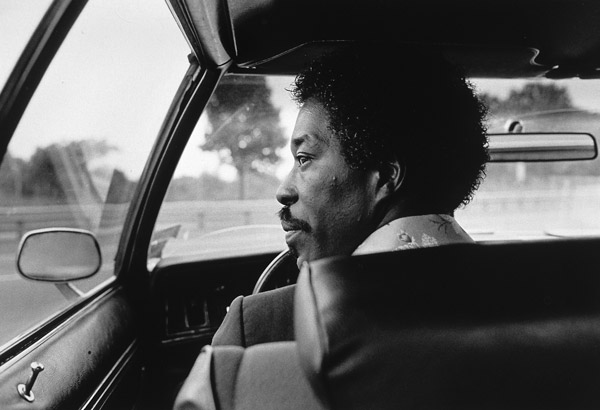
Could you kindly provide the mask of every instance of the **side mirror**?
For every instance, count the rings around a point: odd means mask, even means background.
[[[27,278],[40,281],[59,282],[67,282],[90,277],[99,271],[102,265],[100,247],[93,233],[84,230],[65,228],[51,228],[31,231],[24,235],[19,246],[17,261],[17,268],[20,274]]]

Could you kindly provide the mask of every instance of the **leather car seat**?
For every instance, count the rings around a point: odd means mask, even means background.
[[[600,240],[556,241],[491,245],[463,244],[390,253],[324,259],[303,265],[298,281],[295,300],[296,342],[268,343],[247,348],[233,347],[206,348],[194,366],[177,399],[177,409],[487,409],[583,409],[600,408],[600,279],[597,257]]]

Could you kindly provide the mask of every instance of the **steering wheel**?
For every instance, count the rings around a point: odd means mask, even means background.
[[[296,282],[299,272],[299,270],[296,264],[296,260],[288,249],[286,249],[277,255],[264,270],[259,277],[254,287],[252,294],[256,294],[262,292],[297,283]]]

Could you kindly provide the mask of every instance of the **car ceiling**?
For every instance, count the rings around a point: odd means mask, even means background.
[[[578,77],[598,77],[600,71],[600,2],[575,0],[421,0],[417,1],[385,0],[352,1],[340,0],[170,0],[191,43],[195,43],[217,65],[224,64],[228,57],[232,62],[231,70],[240,72],[291,73],[297,72],[309,57],[319,54],[341,41],[366,40],[383,40],[416,45],[440,50],[452,61],[463,66],[471,76],[496,77],[545,76],[551,78]],[[390,55],[382,56],[381,65],[403,64],[402,58],[391,50]],[[215,39],[220,43],[220,49],[215,52]]]

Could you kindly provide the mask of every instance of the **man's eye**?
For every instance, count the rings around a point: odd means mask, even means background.
[[[300,166],[301,166],[310,160],[311,159],[307,156],[303,155],[297,155],[296,158],[297,161]]]

